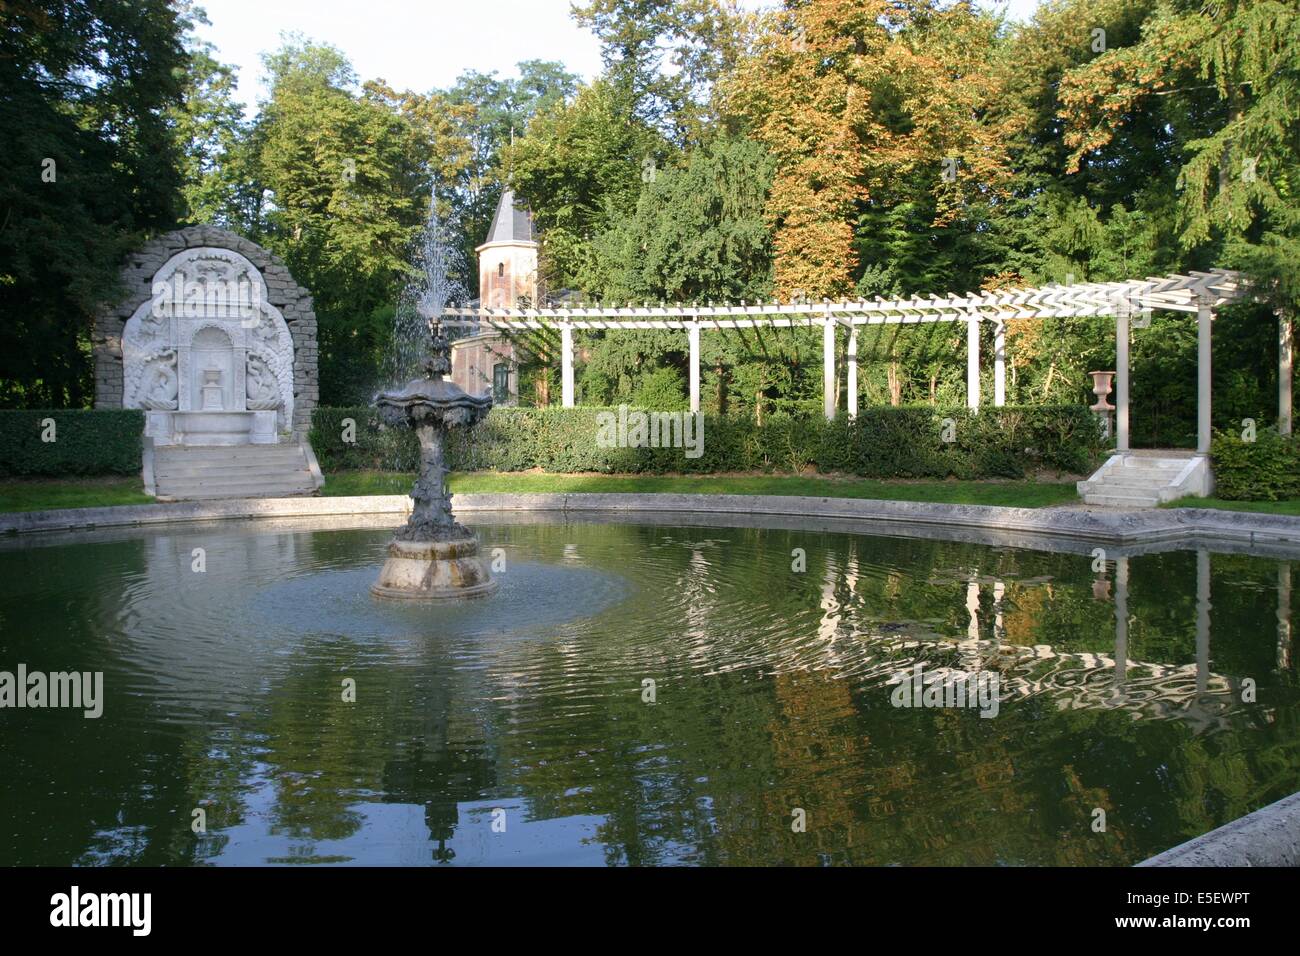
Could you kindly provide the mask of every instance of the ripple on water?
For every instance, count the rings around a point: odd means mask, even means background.
[[[254,616],[263,625],[285,634],[345,634],[355,641],[388,638],[429,638],[458,640],[486,635],[529,637],[543,636],[568,623],[597,615],[625,599],[631,589],[629,581],[618,574],[581,567],[512,560],[507,571],[493,575],[500,587],[487,597],[441,602],[384,600],[369,593],[376,576],[376,568],[368,567],[325,570],[273,583],[261,589],[249,603]]]

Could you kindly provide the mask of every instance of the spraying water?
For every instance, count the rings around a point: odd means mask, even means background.
[[[430,193],[428,217],[417,242],[414,265],[418,268],[418,276],[405,288],[396,308],[393,346],[384,377],[386,384],[391,387],[402,384],[421,373],[428,352],[430,327],[441,320],[447,306],[463,303],[468,299],[464,282],[467,272],[463,254],[455,238],[457,234],[453,223],[439,215],[435,182]],[[450,327],[447,332],[452,339],[458,336],[459,329]]]

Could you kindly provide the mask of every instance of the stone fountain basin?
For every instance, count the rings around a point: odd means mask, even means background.
[[[388,547],[388,555],[377,582],[370,589],[375,596],[417,600],[451,600],[489,595],[499,586],[490,576],[478,553],[478,542],[474,537],[441,541],[413,541],[393,540]]]

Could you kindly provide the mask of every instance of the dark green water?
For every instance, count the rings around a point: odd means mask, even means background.
[[[1197,608],[1197,553],[1175,552],[1127,559],[1127,666],[1116,668],[1115,561],[1099,584],[1090,557],[911,539],[791,531],[582,524],[478,525],[485,549],[502,548],[507,565],[496,596],[456,608],[379,603],[366,592],[381,562],[388,530],[306,531],[230,525],[7,542],[0,547],[0,671],[103,671],[105,712],[96,720],[70,710],[0,709],[0,864],[826,864],[1130,864],[1300,789],[1300,689],[1288,630],[1295,604],[1287,562],[1220,553],[1209,557],[1210,604]],[[913,664],[998,674],[1001,703],[992,719],[971,708],[894,708],[890,680]],[[806,572],[791,571],[793,548],[806,550]],[[193,809],[206,811],[206,833],[191,832]],[[193,572],[193,548],[205,549],[206,572]],[[343,680],[355,680],[356,702],[343,701]],[[796,807],[804,811],[806,831],[791,829]],[[1105,810],[1106,831],[1093,832],[1096,809]],[[645,702],[643,681],[654,680],[655,703]]]

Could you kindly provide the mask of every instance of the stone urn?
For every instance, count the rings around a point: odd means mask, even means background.
[[[1097,398],[1097,402],[1089,408],[1100,418],[1103,438],[1109,440],[1112,434],[1111,421],[1111,414],[1116,408],[1108,402],[1108,397],[1112,390],[1112,386],[1115,371],[1093,371],[1088,373],[1094,382],[1092,390]]]
[[[437,324],[433,323],[433,357],[425,364],[426,378],[414,380],[401,390],[377,394],[373,402],[385,424],[414,428],[420,444],[420,472],[411,494],[414,504],[408,523],[396,533],[389,545],[387,559],[371,592],[379,597],[424,600],[440,600],[488,595],[498,587],[478,552],[478,541],[472,533],[455,521],[446,484],[445,439],[449,430],[470,427],[485,417],[492,407],[492,396],[473,397],[443,377],[450,371],[449,344]]]
[[[1093,381],[1092,391],[1097,397],[1097,402],[1089,409],[1095,412],[1109,412],[1115,410],[1115,406],[1111,405],[1107,400],[1112,391],[1112,384],[1115,375],[1115,371],[1093,371],[1088,373]]]

